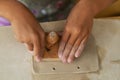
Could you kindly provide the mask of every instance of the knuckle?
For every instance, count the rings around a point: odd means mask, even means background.
[[[75,34],[79,34],[81,31],[81,29],[75,28],[73,29],[74,33]]]
[[[60,47],[63,48],[63,45],[64,47],[66,43],[66,39],[65,41],[64,37],[60,43]]]
[[[30,38],[25,36],[16,36],[18,37],[14,37],[16,38],[18,42],[25,43],[29,43],[30,42]]]
[[[69,32],[70,30],[70,28],[69,27],[65,27],[65,32]]]
[[[72,42],[69,42],[67,46],[66,45],[67,49],[68,50],[72,48]]]
[[[63,54],[63,59],[66,59],[68,56],[69,55]]]
[[[76,46],[72,48],[72,51],[75,52],[78,48],[80,46]]]

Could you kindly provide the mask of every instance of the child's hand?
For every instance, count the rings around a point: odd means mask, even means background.
[[[44,32],[40,26],[38,22],[31,12],[22,4],[16,0],[1,0],[0,3],[0,15],[1,15],[6,18],[11,22],[13,29],[14,33],[15,31],[15,36],[19,42],[26,44],[29,50],[32,51],[34,56],[37,61],[40,61],[42,57],[44,50],[44,39],[45,35]]]
[[[33,15],[26,7],[21,4],[17,2],[13,2],[16,3],[13,5],[16,5],[16,8],[13,8],[13,10],[14,14],[12,15],[10,15],[10,19],[12,24],[13,30],[15,32],[15,36],[18,41],[26,45],[29,50],[30,51],[31,51],[36,60],[36,61],[40,61],[42,57],[44,50],[44,43],[45,39],[44,41],[45,37],[44,39],[45,35],[44,32],[41,27],[39,23]]]
[[[28,50],[32,52],[35,57],[36,60],[39,61],[41,60],[43,54],[44,48],[44,32],[41,28],[39,24],[36,20],[29,16],[30,17],[25,17],[21,16],[21,18],[18,18],[17,21],[16,21],[12,24],[14,32],[15,32],[15,36],[18,41],[27,45],[27,48],[30,49]]]
[[[28,51],[31,51],[35,57],[36,60],[38,61],[42,58],[44,46],[44,32],[41,28],[38,22],[35,20],[29,17],[25,18],[20,17],[22,18],[20,19],[18,19],[15,23],[14,22],[12,26],[15,26],[13,28],[14,30],[16,39],[20,42],[26,44],[28,49],[30,50]]]
[[[82,51],[83,51],[84,47],[89,35],[90,35],[91,30],[93,21],[93,15],[91,9],[89,7],[88,8],[86,4],[80,3],[78,4],[74,7],[67,20],[65,29],[64,30],[63,36],[61,42],[60,47],[58,52],[59,58],[65,63],[67,62],[70,63],[74,60],[75,56],[76,58],[80,56]]]

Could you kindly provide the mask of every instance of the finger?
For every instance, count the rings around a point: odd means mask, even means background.
[[[75,58],[74,54],[70,54],[68,60],[67,61],[68,63],[72,63],[73,62]]]
[[[33,44],[31,43],[24,43],[24,45],[28,48],[28,52],[32,54],[33,56]]]
[[[62,36],[63,32],[61,31],[56,33],[60,36]]]
[[[41,40],[40,43],[41,41],[40,48],[41,46],[40,51],[40,55],[42,59],[44,53],[45,47],[45,36],[43,36],[45,35],[41,36]]]
[[[75,53],[75,56],[76,58],[80,56],[83,50],[87,40],[88,36],[87,36],[84,38],[83,39],[80,44],[79,47]]]
[[[73,61],[75,57],[75,53],[77,50],[79,46],[82,39],[82,36],[78,37],[78,38],[73,46],[68,58],[68,63],[74,62]]]
[[[59,48],[58,53],[59,58],[61,58],[63,53],[63,51],[67,42],[69,38],[69,36],[70,34],[66,32],[64,32],[64,36],[62,36],[62,37]]]
[[[33,44],[31,43],[26,43],[28,50],[33,51]]]
[[[41,47],[39,39],[40,40],[39,38],[35,38],[33,42],[34,44],[34,48],[33,48],[35,60],[38,62],[40,62],[41,58],[40,53],[40,49]]]
[[[62,60],[65,64],[66,62],[68,57],[73,46],[77,38],[77,35],[71,35],[69,41],[68,41],[66,46],[65,47],[64,51],[63,52]]]

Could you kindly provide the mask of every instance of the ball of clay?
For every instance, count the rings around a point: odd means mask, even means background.
[[[53,31],[48,34],[46,40],[47,38],[47,43],[50,47],[51,46],[58,42],[59,38],[58,34],[55,32]]]

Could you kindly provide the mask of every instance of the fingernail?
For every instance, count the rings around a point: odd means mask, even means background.
[[[28,52],[32,54],[32,57],[34,55],[33,51],[29,51],[28,49]]]
[[[75,56],[77,59],[80,55],[82,51],[80,51],[80,52],[75,54]]]
[[[79,57],[78,53],[76,53],[75,56],[77,59]]]
[[[27,47],[27,45],[28,44],[24,43],[23,44]]]
[[[61,60],[62,55],[60,54],[58,56]]]
[[[70,59],[68,59],[68,63],[72,63],[72,60]]]
[[[62,58],[62,53],[60,52],[58,52],[58,56],[61,60]]]
[[[80,52],[75,54],[75,57],[78,58],[82,52],[84,48],[84,45],[81,45]]]
[[[62,59],[63,63],[67,63],[67,60],[66,59]]]
[[[40,58],[37,56],[36,55],[35,60],[38,62],[40,62]]]

